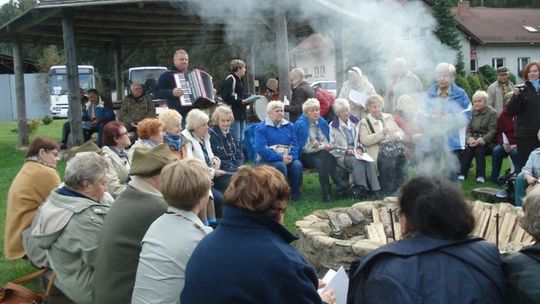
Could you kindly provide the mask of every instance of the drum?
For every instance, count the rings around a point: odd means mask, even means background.
[[[260,121],[264,121],[266,119],[267,113],[267,106],[269,102],[267,98],[265,96],[261,96],[261,97],[252,103],[252,108],[254,112]]]
[[[268,99],[264,96],[260,95],[253,95],[252,98],[256,96],[257,97],[254,101],[250,102],[246,109],[247,117],[247,122],[250,123],[256,123],[262,121],[266,118],[266,107],[268,103]]]

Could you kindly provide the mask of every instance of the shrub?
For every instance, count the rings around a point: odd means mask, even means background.
[[[53,120],[52,116],[48,115],[45,115],[41,120],[44,125],[47,125],[53,122]]]
[[[27,121],[28,134],[32,134],[33,133],[37,130],[40,123],[39,120],[34,118],[33,120]]]
[[[471,87],[466,77],[461,75],[458,75],[456,79],[456,84],[463,89],[464,89],[469,97],[470,99],[474,92]]]

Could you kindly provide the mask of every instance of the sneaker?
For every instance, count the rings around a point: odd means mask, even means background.
[[[496,193],[496,197],[498,198],[505,199],[509,197],[508,192],[506,188],[505,188],[501,190]]]
[[[463,175],[459,175],[458,177],[458,181],[464,181],[465,180],[465,176]]]
[[[485,178],[481,176],[476,178],[476,182],[481,184],[485,183]]]

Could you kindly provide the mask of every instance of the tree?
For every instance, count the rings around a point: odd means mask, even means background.
[[[433,0],[433,8],[434,16],[438,23],[436,30],[434,32],[435,34],[443,44],[447,45],[457,52],[456,65],[456,70],[459,75],[464,75],[464,61],[455,21],[451,13],[451,0]]]

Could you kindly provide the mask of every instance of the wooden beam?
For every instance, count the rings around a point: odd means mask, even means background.
[[[279,80],[280,98],[283,100],[285,96],[289,101],[291,98],[291,89],[289,81],[289,70],[290,66],[289,62],[288,39],[286,12],[284,7],[278,5],[275,9],[275,23],[276,43],[277,61]]]
[[[29,143],[28,134],[27,119],[25,97],[24,72],[22,49],[21,43],[18,37],[16,35],[13,40],[13,59],[15,78],[15,86],[17,110],[18,136],[18,146],[27,146]]]
[[[73,18],[72,12],[65,9],[62,25],[64,46],[64,50],[67,63],[66,62],[67,83],[68,85],[69,119],[71,130],[70,137],[71,135],[71,141],[73,145],[80,145],[84,142],[83,139],[82,125],[81,118],[82,108],[80,100],[79,87],[79,79],[78,66],[75,41],[76,41],[74,29]]]
[[[116,87],[117,96],[117,100],[122,100],[124,96],[124,91],[122,77],[122,55],[121,57],[122,52],[122,48],[119,42],[115,44],[114,53],[115,77]]]

